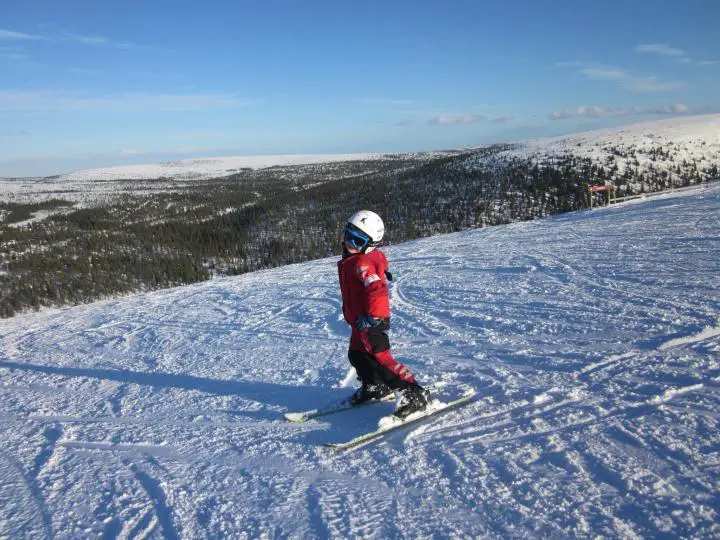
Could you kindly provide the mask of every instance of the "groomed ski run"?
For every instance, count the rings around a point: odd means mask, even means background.
[[[298,425],[285,422],[284,412],[306,410],[346,394],[354,386],[346,361],[347,327],[341,320],[334,258],[143,295],[0,320],[0,537],[52,538],[396,537],[665,537],[708,538],[720,536],[720,187],[714,185],[690,192],[538,220],[420,240],[386,248],[396,280],[392,288],[394,353],[425,380],[476,387],[475,401],[427,423],[418,423],[350,453],[329,453],[322,443],[350,439],[377,423],[380,404]]]

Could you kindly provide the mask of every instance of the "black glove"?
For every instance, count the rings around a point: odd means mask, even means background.
[[[362,315],[357,318],[355,326],[356,329],[360,331],[373,327],[382,325],[385,320],[372,317],[368,315]]]
[[[393,281],[393,277],[392,273],[388,270],[385,271],[385,276],[388,281]]]

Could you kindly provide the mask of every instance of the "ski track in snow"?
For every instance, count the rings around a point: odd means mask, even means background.
[[[348,439],[373,426],[393,404],[376,405],[296,425],[283,422],[283,412],[311,408],[347,393],[347,327],[341,319],[335,260],[329,259],[138,296],[0,321],[0,537],[175,538],[260,537],[456,537],[462,535],[497,537],[718,537],[720,527],[720,185],[642,202],[415,241],[386,249],[397,281],[391,285],[394,352],[424,381],[472,385],[478,393],[472,404],[398,431],[352,452],[332,453],[320,444]]]

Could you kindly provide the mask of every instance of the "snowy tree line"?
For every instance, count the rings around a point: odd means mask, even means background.
[[[119,294],[157,289],[204,280],[216,275],[231,275],[339,254],[339,236],[346,217],[359,208],[374,209],[385,219],[389,244],[426,236],[531,219],[589,207],[588,187],[612,180],[623,194],[664,189],[681,178],[683,184],[697,183],[713,175],[713,170],[701,171],[691,163],[678,163],[674,176],[665,169],[639,173],[628,167],[621,173],[613,162],[605,165],[570,155],[541,162],[531,158],[492,159],[508,147],[499,145],[478,150],[440,155],[434,158],[364,161],[240,171],[234,176],[200,182],[182,192],[129,196],[99,207],[77,208],[60,198],[33,204],[0,203],[0,316],[8,317],[27,309],[82,303]],[[41,221],[30,219],[42,210],[52,214]],[[26,225],[10,226],[29,220]]]

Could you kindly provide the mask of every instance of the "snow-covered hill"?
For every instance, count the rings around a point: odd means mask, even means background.
[[[97,206],[114,202],[124,197],[148,196],[159,193],[182,192],[189,188],[196,188],[200,182],[218,178],[224,178],[250,170],[260,170],[275,167],[293,167],[289,171],[276,172],[275,176],[288,178],[297,177],[316,176],[320,182],[356,175],[357,171],[349,171],[355,162],[367,162],[368,172],[377,161],[423,161],[455,153],[441,151],[397,154],[377,154],[279,155],[220,157],[180,160],[155,164],[133,165],[83,170],[68,174],[42,178],[0,178],[0,192],[4,199],[17,203],[37,203],[55,198],[66,200],[85,206]]]
[[[517,159],[535,160],[539,163],[555,163],[567,158],[584,159],[605,171],[606,180],[617,180],[628,172],[644,175],[648,191],[717,177],[720,166],[720,113],[688,117],[679,117],[558,137],[536,139],[464,150],[392,154],[373,153],[338,155],[281,155],[198,158],[153,164],[133,165],[84,170],[48,178],[32,178],[0,179],[0,193],[8,201],[18,203],[35,203],[57,198],[84,206],[96,206],[113,203],[124,197],[148,196],[159,193],[181,192],[209,179],[227,177],[246,169],[260,170],[277,166],[286,166],[295,168],[277,176],[304,177],[320,176],[320,183],[359,174],[355,162],[368,162],[368,172],[372,172],[377,161],[393,161],[411,164],[459,153],[470,153],[466,166],[504,166]],[[669,180],[658,188],[658,177],[665,174]],[[343,163],[353,170],[343,171]],[[621,183],[637,182],[632,178]],[[332,168],[332,174],[322,170]]]
[[[673,172],[685,162],[697,165],[698,170],[708,169],[715,166],[720,168],[720,113],[686,117],[680,116],[656,121],[639,123],[622,127],[592,131],[565,136],[522,141],[515,149],[498,155],[499,159],[508,156],[536,159],[540,162],[570,155],[588,159],[608,170],[617,165],[617,175],[623,175],[629,167],[632,172],[647,173],[651,170]]]
[[[379,405],[296,426],[283,422],[282,412],[303,409],[348,392],[353,383],[345,358],[347,326],[341,321],[334,260],[327,259],[177,289],[0,321],[0,537],[166,538],[323,537],[672,537],[717,538],[720,528],[720,185],[598,210],[415,241],[387,249],[396,280],[391,292],[394,312],[392,336],[396,353],[424,381],[472,384],[479,396],[471,405],[346,454],[333,454],[320,443],[346,439],[373,425],[389,409]]]
[[[525,157],[536,157],[540,160],[568,155],[588,158],[607,167],[615,162],[621,175],[628,166],[641,171],[653,165],[659,170],[670,169],[685,161],[695,162],[699,167],[720,165],[720,113],[687,117],[679,116],[666,119],[586,132],[565,136],[521,141],[509,155]],[[435,153],[391,154],[366,153],[341,155],[278,155],[221,157],[180,160],[156,164],[134,165],[85,170],[63,175],[58,178],[61,183],[129,179],[154,179],[162,177],[180,179],[201,179],[231,175],[243,168],[257,169],[266,167],[386,159],[415,159],[419,157],[434,157]],[[657,150],[662,150],[667,156],[656,157]]]
[[[234,174],[245,168],[255,169],[276,166],[285,166],[376,159],[383,159],[383,154],[367,154],[325,155],[282,155],[217,157],[177,160],[154,164],[132,165],[83,170],[59,176],[58,181],[65,182],[97,180],[102,181],[124,179],[133,180],[156,179],[160,177],[182,179],[199,179],[228,176]]]
[[[499,154],[500,161],[507,156],[545,159],[571,155],[590,159],[605,166],[617,163],[620,173],[628,166],[641,171],[654,164],[659,169],[679,164],[684,160],[697,162],[699,167],[720,163],[720,114],[707,114],[687,117],[683,116],[556,137],[529,139],[518,142],[513,150]],[[118,166],[83,170],[48,178],[34,178],[0,179],[10,185],[25,182],[40,184],[55,183],[66,186],[74,183],[103,182],[122,180],[149,180],[161,178],[182,180],[216,178],[234,174],[243,169],[259,169],[271,167],[388,159],[412,159],[438,157],[446,152],[399,153],[314,154],[206,157],[149,164]],[[659,149],[668,154],[659,158],[655,155]]]

